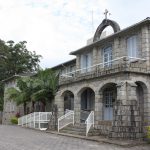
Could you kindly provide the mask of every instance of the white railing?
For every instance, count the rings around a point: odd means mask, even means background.
[[[94,111],[91,111],[91,112],[85,122],[86,126],[86,136],[88,136],[88,133],[92,125],[93,125],[94,128]]]
[[[124,61],[125,59],[128,63],[132,63],[131,62],[140,60],[141,61],[146,61],[146,59],[134,57],[124,56],[117,58],[110,61],[96,64],[89,67],[85,68],[78,69],[74,71],[66,73],[67,74],[62,74],[61,77],[66,78],[70,78],[74,77],[76,73],[84,73],[93,71],[95,68],[108,68],[115,64],[120,64],[122,60]]]
[[[42,130],[46,130],[48,126],[48,122],[50,121],[51,115],[53,113],[49,112],[35,112],[21,117],[19,118],[18,119],[18,125],[27,127],[32,128],[36,128]]]
[[[88,110],[81,110],[80,117],[81,121],[84,121],[85,122],[88,117],[90,113],[90,111]]]
[[[58,119],[58,133],[60,130],[61,129],[70,124],[73,124],[74,126],[74,111],[70,110],[67,112],[67,113],[59,118]]]

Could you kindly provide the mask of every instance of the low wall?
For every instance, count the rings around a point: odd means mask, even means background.
[[[97,125],[96,123],[94,126],[94,128],[98,130],[99,134],[100,135],[109,136],[109,134],[112,128],[112,121],[99,121]]]

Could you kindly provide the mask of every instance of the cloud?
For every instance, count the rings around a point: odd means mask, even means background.
[[[45,68],[46,67],[51,67],[54,65],[60,64],[62,62],[74,58],[73,56],[69,56],[70,52],[82,47],[85,46],[87,39],[93,36],[92,25],[92,9],[94,13],[94,32],[104,17],[103,12],[107,7],[113,15],[109,17],[115,20],[120,21],[122,26],[126,26],[131,21],[127,21],[128,13],[125,13],[124,8],[126,3],[128,2],[116,0],[115,2],[111,0],[55,0],[0,0],[0,21],[1,19],[0,28],[0,38],[4,40],[13,40],[16,42],[26,40],[28,49],[32,51],[35,51],[43,56],[43,58],[41,61],[41,66]],[[134,10],[132,13],[133,7],[129,6],[128,12],[135,16],[138,10]],[[144,0],[141,2],[136,0],[136,6],[137,8],[144,3]],[[138,14],[136,17],[130,19],[135,22],[139,18]],[[143,11],[141,17],[146,14]],[[132,6],[133,2],[129,1]],[[148,6],[147,4],[146,8],[148,11]]]

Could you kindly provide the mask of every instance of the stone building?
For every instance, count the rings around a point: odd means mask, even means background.
[[[94,35],[93,40],[91,43],[69,54],[77,56],[70,66],[67,62],[66,66],[62,65],[56,66],[63,71],[61,72],[59,83],[59,90],[55,98],[55,102],[58,107],[59,116],[64,115],[66,109],[74,110],[75,116],[75,124],[79,126],[84,122],[91,111],[94,111],[94,128],[98,130],[101,134],[116,138],[142,138],[144,135],[144,126],[150,124],[150,73],[149,75],[150,67],[150,18],[146,18],[140,22],[121,30],[118,24],[114,21],[106,18],[102,22],[98,27]],[[108,36],[101,38],[102,31],[108,26],[112,26],[114,33]]]
[[[17,75],[15,75],[11,77],[4,80],[2,81],[6,84],[3,85],[5,85],[4,92],[4,101],[3,112],[2,123],[5,124],[11,124],[10,119],[11,121],[11,118],[15,116],[17,113],[21,113],[19,114],[21,115],[25,114],[23,112],[23,105],[17,106],[15,102],[11,99],[10,100],[7,92],[8,87],[9,88],[13,88],[11,87],[16,88],[17,86],[17,81],[16,83],[17,79],[21,76]]]
[[[25,73],[27,74],[23,74],[15,75],[11,77],[4,80],[3,80],[5,88],[4,93],[4,102],[3,111],[3,115],[1,118],[1,113],[0,115],[0,119],[2,118],[2,123],[5,124],[11,124],[11,118],[17,115],[23,116],[24,115],[29,114],[33,112],[33,103],[29,101],[30,102],[26,102],[26,106],[24,108],[23,104],[17,105],[16,106],[16,102],[12,99],[9,98],[8,89],[13,87],[14,88],[18,88],[17,86],[17,82],[19,78],[28,78],[36,74],[30,73]],[[34,103],[34,111],[37,112],[50,111],[50,104],[47,102],[46,104],[48,105],[44,105],[42,102],[38,101]]]
[[[59,117],[65,114],[66,110],[74,110],[75,125],[80,127],[84,123],[91,111],[94,111],[94,127],[99,134],[115,138],[140,138],[144,137],[144,127],[150,124],[150,18],[147,18],[133,25],[121,30],[119,26],[115,21],[105,18],[98,27],[92,39],[88,41],[87,45],[69,54],[73,55],[77,58],[54,67],[52,69],[60,73],[59,85],[59,89],[55,97],[55,103],[58,108],[58,115]],[[102,36],[103,31],[108,25],[112,27],[114,33],[108,36]],[[7,118],[6,110],[6,101],[4,104],[4,118]]]

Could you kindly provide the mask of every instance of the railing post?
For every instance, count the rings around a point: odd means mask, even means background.
[[[35,111],[34,113],[34,121],[33,119],[34,129],[35,127]]]
[[[28,122],[27,118],[28,119],[26,114],[25,119],[25,123],[27,128],[28,127],[28,123],[26,122]]]
[[[30,119],[30,123],[29,127],[31,128],[32,122],[32,114],[30,114],[30,118],[29,121]]]
[[[59,131],[59,117],[58,119],[58,133]]]
[[[94,126],[94,110],[93,112],[93,128]]]
[[[48,113],[46,113],[46,121],[48,121]]]
[[[21,117],[22,123],[21,121],[21,126],[23,126],[23,117]]]
[[[39,130],[40,128],[40,111],[39,113]]]
[[[74,110],[73,112],[73,126],[74,124]]]

